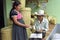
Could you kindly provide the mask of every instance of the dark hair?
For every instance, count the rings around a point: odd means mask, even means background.
[[[12,10],[15,9],[15,6],[19,6],[17,5],[22,4],[18,1],[15,1],[12,6]]]
[[[15,7],[16,6],[17,6],[21,4],[19,1],[14,1],[13,5],[12,6],[12,10],[11,8],[10,15],[9,14],[11,20],[11,13],[13,9],[14,11]]]

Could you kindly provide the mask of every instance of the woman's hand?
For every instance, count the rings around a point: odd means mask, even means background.
[[[29,28],[31,26],[29,25],[25,25],[26,28]]]

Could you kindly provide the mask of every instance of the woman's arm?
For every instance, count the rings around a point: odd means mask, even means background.
[[[17,16],[16,15],[12,17],[15,24],[21,26],[28,28],[29,26],[21,23],[18,21],[17,20]]]

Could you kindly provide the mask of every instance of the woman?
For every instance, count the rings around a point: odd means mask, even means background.
[[[15,1],[13,4],[13,6],[10,12],[10,19],[12,20],[13,24],[12,36],[12,40],[27,40],[27,35],[26,28],[30,27],[28,26],[30,25],[27,25],[24,23],[22,14],[18,11],[20,11],[21,3],[19,1]]]

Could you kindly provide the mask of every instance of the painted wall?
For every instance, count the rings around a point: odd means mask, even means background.
[[[9,17],[9,14],[12,7],[12,1],[10,0],[5,0],[3,1],[4,11],[4,17],[5,25],[6,27],[9,23],[8,21]]]
[[[48,0],[47,7],[46,5],[46,10],[50,16],[52,16],[56,17],[57,21],[57,23],[60,23],[60,0]]]
[[[9,17],[9,13],[11,9],[12,5],[12,1],[10,0],[6,0],[6,7],[7,19]]]

